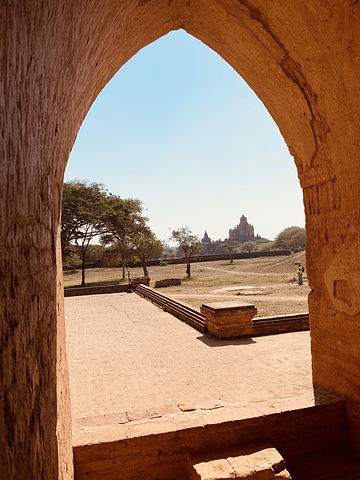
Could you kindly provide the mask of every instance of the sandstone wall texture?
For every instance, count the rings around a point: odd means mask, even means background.
[[[142,48],[172,30],[182,28],[215,50],[243,77],[264,103],[276,122],[294,158],[303,190],[308,238],[307,261],[311,293],[309,302],[314,381],[345,397],[352,444],[360,456],[360,382],[359,367],[360,276],[358,272],[360,239],[359,82],[360,4],[359,0],[323,1],[300,0],[295,4],[289,0],[121,0],[94,1],[3,0],[0,5],[0,201],[0,282],[1,286],[0,377],[0,469],[5,479],[40,478],[72,478],[70,413],[64,335],[60,259],[56,252],[64,168],[78,130],[96,96],[121,66]]]

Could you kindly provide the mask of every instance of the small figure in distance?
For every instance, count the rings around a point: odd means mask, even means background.
[[[303,285],[303,274],[305,270],[303,266],[302,266],[300,262],[298,262],[294,265],[296,265],[298,276],[298,283],[299,285]]]

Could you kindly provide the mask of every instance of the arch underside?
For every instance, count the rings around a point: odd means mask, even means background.
[[[303,192],[306,218],[308,279],[312,290],[309,300],[314,381],[347,399],[348,420],[353,447],[360,455],[360,392],[359,361],[360,275],[356,274],[359,257],[360,197],[360,164],[358,157],[360,139],[358,94],[360,3],[348,1],[344,3],[299,1],[294,9],[293,2],[249,0],[124,0],[61,2],[32,0],[20,1],[1,4],[0,29],[4,47],[0,56],[1,208],[1,311],[1,387],[4,399],[0,407],[0,464],[6,478],[27,478],[32,471],[34,478],[72,478],[70,411],[65,346],[62,294],[62,277],[58,235],[63,177],[68,157],[83,119],[100,91],[118,70],[139,50],[172,30],[182,28],[221,55],[245,80],[264,103],[277,124],[294,158]]]

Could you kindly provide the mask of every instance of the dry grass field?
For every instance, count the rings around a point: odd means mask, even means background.
[[[191,279],[187,278],[185,264],[148,267],[151,280],[150,286],[154,286],[155,281],[170,278],[182,278],[182,285],[159,289],[159,292],[198,308],[204,303],[234,300],[239,300],[256,305],[258,312],[258,316],[269,316],[304,312],[308,311],[307,299],[309,292],[305,271],[304,286],[298,286],[295,262],[299,261],[305,266],[305,254],[303,252],[287,257],[265,257],[252,259],[236,260],[231,264],[227,261],[222,261],[195,263],[191,265]],[[97,268],[86,270],[86,285],[97,284],[110,284],[127,283],[127,279],[121,280],[122,272],[119,268]],[[75,286],[80,286],[82,272],[78,270],[68,272],[64,272],[64,287]],[[143,276],[142,268],[132,268],[130,271],[131,277]]]

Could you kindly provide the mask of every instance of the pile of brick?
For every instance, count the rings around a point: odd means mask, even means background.
[[[148,286],[149,286],[150,280],[150,278],[148,277],[142,276],[144,277],[137,277],[131,278],[131,286],[134,290],[138,285],[142,284]]]

